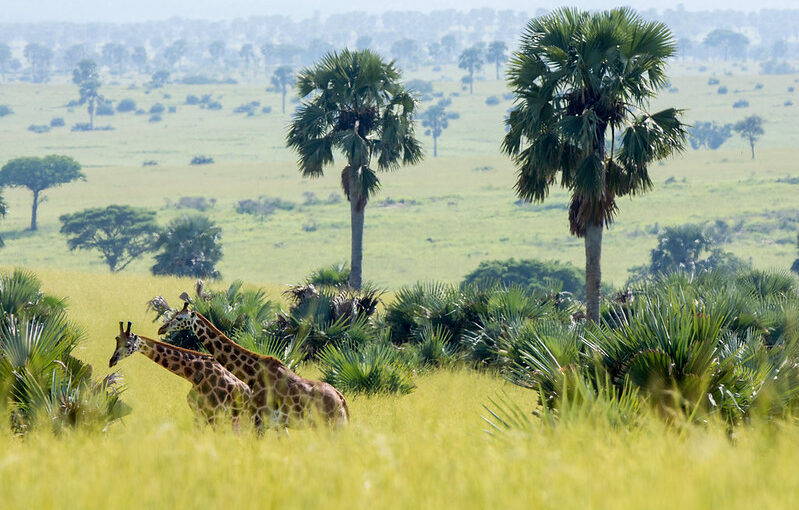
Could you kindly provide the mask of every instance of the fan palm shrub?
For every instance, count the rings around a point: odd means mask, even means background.
[[[319,353],[319,367],[322,373],[322,379],[343,391],[368,394],[389,393],[410,393],[415,388],[410,368],[402,362],[396,349],[388,342],[376,341],[361,345],[345,344],[340,346],[328,345]]]

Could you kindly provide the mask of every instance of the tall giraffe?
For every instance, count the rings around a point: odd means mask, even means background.
[[[252,391],[252,404],[255,422],[259,432],[263,430],[265,417],[271,417],[277,412],[278,423],[285,428],[305,422],[313,424],[320,418],[333,425],[347,424],[349,417],[348,407],[342,394],[330,384],[301,377],[276,358],[255,353],[240,346],[228,338],[201,314],[188,308],[188,302],[184,302],[184,307],[164,323],[158,331],[159,336],[171,331],[190,329],[218,362],[249,386]]]
[[[119,361],[137,351],[173,373],[189,381],[193,385],[186,399],[197,417],[204,418],[207,423],[213,425],[220,414],[232,413],[234,430],[238,428],[238,420],[242,410],[249,404],[251,396],[250,388],[221,365],[208,354],[181,348],[142,336],[130,333],[131,322],[127,322],[127,330],[123,331],[123,323],[119,322],[120,333],[116,338],[116,349],[109,361],[109,367],[115,366]]]

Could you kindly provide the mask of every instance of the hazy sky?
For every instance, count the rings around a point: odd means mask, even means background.
[[[311,16],[316,12],[325,17],[335,11],[346,11],[359,10],[373,12],[382,12],[388,10],[419,10],[426,11],[453,8],[460,10],[489,6],[495,9],[512,9],[532,13],[538,8],[550,8],[567,5],[593,9],[619,5],[603,0],[541,0],[534,1],[510,0],[404,0],[396,2],[376,2],[372,0],[346,0],[342,2],[310,0],[61,0],[0,0],[1,22],[66,21],[108,21],[115,22],[157,20],[177,16],[195,19],[227,19],[257,15],[282,14],[302,19]],[[637,0],[625,3],[640,9],[652,7],[662,9],[684,4],[688,10],[732,9],[741,10],[755,10],[763,8],[799,8],[799,0],[689,0]]]

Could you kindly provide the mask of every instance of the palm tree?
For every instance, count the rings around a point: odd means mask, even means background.
[[[422,122],[422,126],[428,128],[425,132],[425,135],[432,136],[434,144],[434,151],[433,156],[437,158],[437,139],[442,134],[443,130],[448,128],[449,120],[459,118],[459,114],[455,112],[447,112],[445,108],[441,103],[430,107],[420,115]]]
[[[302,70],[299,74],[297,84],[298,93],[303,103],[294,115],[287,137],[287,146],[296,150],[299,155],[299,168],[304,177],[317,177],[323,175],[323,167],[334,163],[333,150],[337,148],[344,156],[347,162],[341,173],[343,189],[350,203],[352,239],[350,286],[360,290],[362,282],[362,269],[364,212],[369,198],[379,190],[380,183],[372,163],[373,156],[377,163],[376,169],[384,171],[419,162],[423,158],[420,144],[414,136],[413,117],[417,106],[416,101],[400,81],[401,75],[392,63],[386,63],[376,54],[368,50],[352,51],[345,49],[339,53],[333,52],[327,54],[313,67]]]
[[[285,114],[285,102],[287,90],[287,86],[293,85],[295,77],[290,66],[279,66],[274,72],[271,78],[271,82],[275,90],[281,92],[282,96],[282,113]]]
[[[507,47],[503,41],[492,41],[489,45],[486,51],[486,59],[487,61],[495,64],[496,72],[496,79],[499,80],[499,69],[502,63],[504,63],[507,57],[506,55]]]
[[[617,208],[616,197],[646,192],[652,187],[647,165],[684,148],[686,133],[680,110],[669,108],[652,114],[646,110],[650,99],[666,84],[665,61],[675,53],[675,42],[667,26],[658,22],[645,22],[630,8],[619,8],[591,14],[573,9],[562,9],[530,21],[523,34],[520,50],[510,59],[509,82],[518,99],[506,122],[509,129],[501,149],[512,158],[518,169],[516,188],[517,195],[524,200],[543,201],[560,176],[560,185],[572,192],[569,216],[571,234],[585,239],[587,318],[595,322],[599,317],[601,270],[601,248],[603,229],[611,224]]]
[[[467,70],[469,73],[469,81],[470,95],[473,91],[474,71],[479,71],[482,67],[483,61],[480,49],[476,47],[472,47],[464,50],[460,55],[458,64],[459,68]]]

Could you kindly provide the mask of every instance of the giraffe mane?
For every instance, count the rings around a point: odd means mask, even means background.
[[[275,362],[285,366],[284,362],[273,356],[259,354],[244,347],[233,341],[218,329],[213,323],[200,313],[196,311],[194,311],[197,317],[201,318],[205,326],[211,330],[215,334],[224,338],[235,345],[238,349],[251,356],[256,357],[262,360]]]

